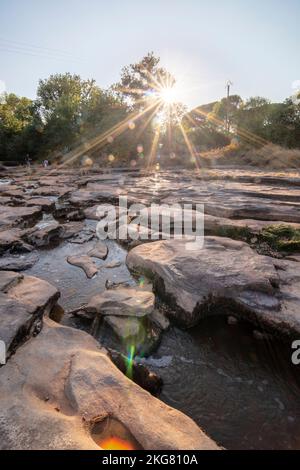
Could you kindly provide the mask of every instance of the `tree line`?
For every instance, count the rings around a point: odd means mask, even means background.
[[[289,148],[300,147],[300,96],[288,98],[282,103],[272,103],[265,98],[255,97],[244,101],[237,95],[198,107],[188,113],[183,104],[177,103],[162,108],[160,103],[152,99],[157,95],[157,86],[172,86],[176,79],[160,65],[160,59],[150,52],[139,62],[123,68],[119,82],[106,89],[101,89],[93,79],[84,80],[78,75],[69,73],[52,75],[38,84],[36,99],[32,100],[9,93],[2,94],[0,101],[0,160],[24,163],[27,159],[59,161],[67,154],[77,148],[83,148],[85,154],[99,159],[108,157],[109,164],[115,159],[119,164],[135,158],[146,158],[153,149],[155,139],[164,153],[181,156],[187,152],[186,138],[190,141],[196,152],[226,146],[235,135],[240,141],[259,146],[267,142],[275,143]]]

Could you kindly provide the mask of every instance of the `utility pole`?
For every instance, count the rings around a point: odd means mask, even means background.
[[[226,129],[228,133],[230,130],[229,112],[230,105],[229,101],[230,95],[230,89],[233,84],[229,79],[226,83],[227,96],[226,107]]]

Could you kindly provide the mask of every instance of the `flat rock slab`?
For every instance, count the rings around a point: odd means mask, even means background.
[[[11,288],[18,284],[24,277],[23,275],[15,272],[1,272],[0,275],[0,291],[6,293]]]
[[[27,234],[26,238],[29,243],[35,246],[39,247],[48,246],[51,242],[59,240],[60,236],[62,232],[62,228],[58,222],[53,221],[49,223],[42,223],[34,228],[31,232]]]
[[[26,308],[26,306],[14,299],[9,298],[6,294],[0,293],[0,340],[5,341],[7,356],[9,356],[16,343],[23,340],[24,336],[27,336],[34,322],[34,317]]]
[[[47,282],[30,276],[23,276],[14,272],[0,272],[0,284],[1,288],[0,299],[0,339],[5,342],[8,357],[14,352],[17,347],[33,333],[36,326],[41,320],[43,315],[48,313],[56,302],[59,296],[57,289],[52,286]]]
[[[17,225],[22,226],[24,223],[29,221],[32,222],[38,219],[41,215],[42,211],[41,207],[37,206],[29,207],[20,207],[4,206],[0,206],[0,228],[9,228]]]
[[[72,222],[66,223],[61,225],[62,229],[62,231],[60,237],[63,239],[68,239],[73,237],[83,230],[84,228],[84,223],[80,221],[78,222]]]
[[[94,262],[90,256],[86,255],[73,255],[75,256],[70,256],[67,258],[67,262],[72,265],[80,268],[84,270],[85,273],[88,278],[92,278],[98,271],[98,269],[94,263]]]
[[[96,419],[113,416],[123,424],[143,448],[150,450],[186,449],[195,450],[203,449],[218,450],[218,446],[188,417],[158,400],[130,380],[118,370],[92,337],[81,331],[61,326],[46,318],[44,327],[41,333],[21,347],[5,366],[0,369],[0,449],[53,449],[100,450],[89,433],[89,428]]]
[[[271,259],[257,254],[245,243],[219,237],[206,237],[204,247],[192,250],[187,249],[188,244],[187,240],[180,240],[160,241],[141,245],[131,250],[126,258],[129,269],[148,275],[154,276],[154,286],[159,296],[174,310],[176,319],[185,326],[190,326],[198,322],[201,317],[210,314],[216,305],[223,304],[225,309],[226,303],[235,305],[240,310],[245,309],[252,312],[279,309],[281,305],[275,295],[277,290],[273,287],[279,284],[278,274]]]
[[[104,291],[103,293],[92,297],[86,308],[88,312],[104,315],[128,316],[135,317],[143,317],[150,314],[153,311],[154,307],[155,298],[153,293],[145,290],[140,290],[137,288],[131,288],[117,287],[119,288]]]
[[[99,241],[98,241],[92,249],[87,253],[90,257],[94,257],[99,259],[104,260],[107,258],[108,253],[108,249],[106,245],[103,242]]]
[[[11,271],[23,271],[32,267],[39,259],[39,257],[37,253],[31,253],[27,255],[15,255],[5,256],[0,258],[0,270]]]
[[[24,278],[14,286],[9,289],[8,293],[9,297],[15,299],[24,304],[29,312],[34,314],[42,312],[48,314],[54,304],[55,304],[59,297],[59,293],[56,288],[46,281],[32,276],[24,276]]]
[[[73,237],[69,238],[69,242],[71,243],[78,244],[83,244],[91,240],[95,237],[95,231],[93,228],[85,227],[80,232],[76,233]]]

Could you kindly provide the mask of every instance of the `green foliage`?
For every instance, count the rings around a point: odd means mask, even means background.
[[[289,225],[282,224],[280,225],[271,225],[267,227],[262,230],[259,237],[261,241],[265,241],[274,249],[278,251],[295,252],[300,252],[300,230],[296,229]]]
[[[160,59],[150,52],[138,62],[125,67],[121,73],[120,81],[108,90],[99,89],[94,80],[84,80],[80,76],[68,73],[52,75],[48,78],[39,82],[36,101],[10,94],[3,94],[0,98],[0,160],[5,161],[11,160],[23,163],[28,156],[34,160],[47,158],[51,160],[81,146],[95,159],[113,154],[119,162],[137,158],[137,146],[145,151],[139,153],[142,158],[149,155],[154,139],[159,141],[162,154],[189,156],[186,139],[196,154],[228,145],[235,133],[243,143],[252,146],[261,146],[269,142],[290,148],[300,147],[300,102],[291,98],[281,103],[271,103],[262,97],[253,97],[244,102],[236,95],[203,105],[188,113],[182,104],[176,103],[171,106],[158,106],[159,87],[172,87],[175,83],[175,78],[160,65]],[[97,140],[96,145],[88,146],[93,139]],[[158,123],[160,130],[159,140],[157,138],[157,131]],[[224,121],[229,122],[229,133]],[[100,139],[101,135],[109,138]]]

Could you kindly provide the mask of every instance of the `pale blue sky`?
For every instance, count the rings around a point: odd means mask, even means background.
[[[224,95],[225,81],[230,78],[234,84],[231,92],[239,94],[244,98],[255,95],[265,96],[275,101],[281,100],[293,93],[292,83],[300,80],[300,0],[121,0],[0,0],[0,89],[5,84],[7,90],[31,97],[35,96],[38,79],[47,77],[52,73],[67,71],[80,74],[84,78],[95,78],[99,86],[106,87],[118,80],[121,67],[139,59],[151,50],[161,57],[162,63],[178,76],[182,99],[190,106],[217,100]]]

